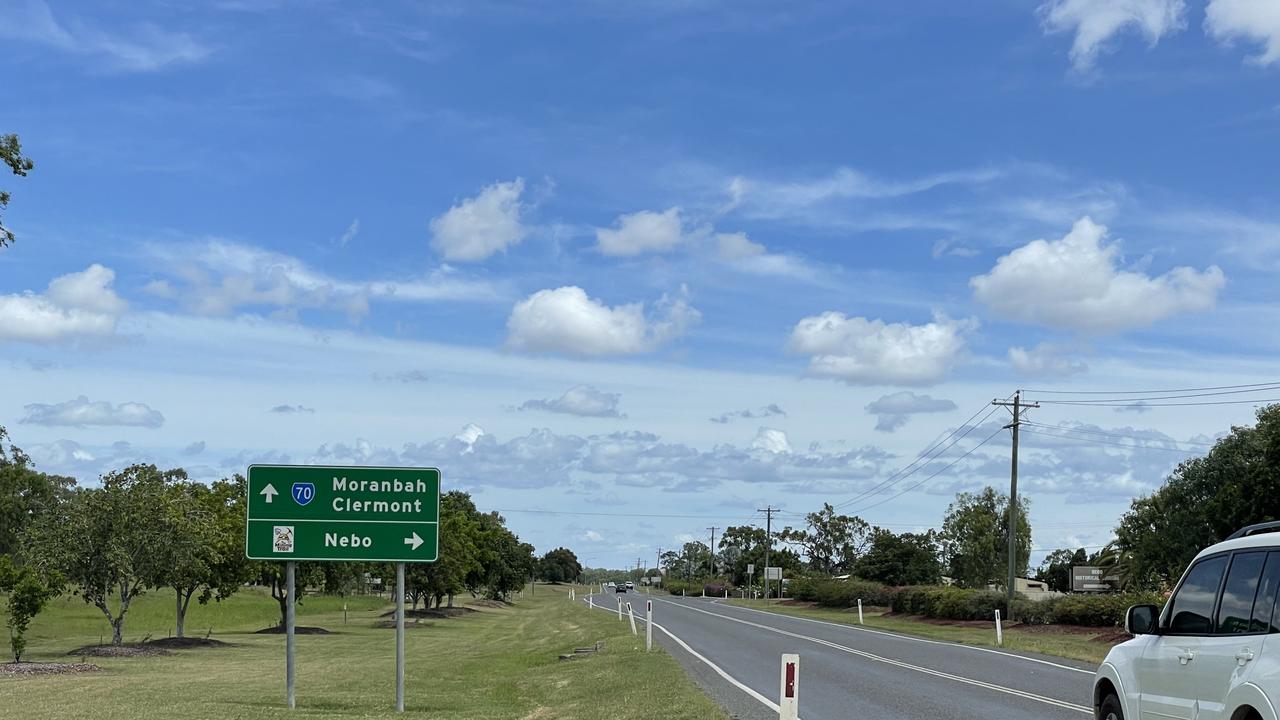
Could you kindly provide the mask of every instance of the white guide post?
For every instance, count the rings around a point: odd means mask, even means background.
[[[1003,639],[1001,617],[1000,609],[995,609],[995,624],[997,644],[1003,646]]]
[[[618,620],[620,621],[623,619],[622,614],[622,600],[619,598],[616,599],[617,605]]]
[[[864,624],[864,617],[863,613],[862,600],[858,598],[857,604],[859,624]]]
[[[782,654],[781,659],[781,668],[779,704],[779,720],[798,720],[798,686],[799,654]]]
[[[635,616],[630,602],[627,602],[626,605],[631,628],[633,635],[638,635],[638,633],[635,620]]]
[[[651,651],[652,647],[653,610],[652,600],[648,600],[646,603],[646,652]]]

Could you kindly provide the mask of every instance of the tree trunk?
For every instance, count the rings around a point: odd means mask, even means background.
[[[117,646],[122,646],[123,613],[121,615],[115,618],[111,623],[113,630],[112,645]]]
[[[450,608],[454,607],[454,595],[449,593],[447,597],[448,607]]]
[[[176,611],[175,634],[177,638],[184,638],[184,622],[185,608],[182,599],[182,593],[180,589],[175,588],[176,606]]]

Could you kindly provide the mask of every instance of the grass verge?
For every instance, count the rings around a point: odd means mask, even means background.
[[[300,606],[298,623],[326,627],[334,634],[297,636],[297,711],[284,709],[284,637],[252,632],[274,622],[276,605],[268,596],[248,588],[222,604],[192,609],[188,634],[202,636],[211,628],[213,638],[232,643],[233,647],[175,651],[166,657],[90,658],[103,672],[0,679],[0,706],[25,720],[84,717],[112,720],[183,717],[221,720],[296,717],[353,718],[405,717],[478,719],[633,718],[724,718],[724,713],[687,678],[675,660],[661,652],[644,653],[643,639],[631,636],[629,626],[604,613],[568,601],[565,588],[541,587],[507,608],[477,607],[478,612],[406,628],[406,714],[394,713],[394,631],[372,627],[389,606],[384,598],[347,598],[349,621],[343,626],[342,599],[309,597]],[[27,660],[72,662],[66,651],[97,642],[107,624],[99,612],[74,597],[57,601],[33,623]],[[173,595],[159,592],[138,598],[126,624],[126,642],[146,634],[165,638],[172,623]],[[603,639],[606,646],[600,654],[565,662],[558,655]]]
[[[922,619],[885,614],[868,610],[864,612],[865,627],[929,639],[968,645],[998,647],[1009,650],[1037,653],[1099,664],[1112,646],[1112,642],[1095,640],[1094,637],[1110,635],[1105,628],[1097,628],[1095,633],[1061,629],[1050,626],[1037,626],[1031,629],[1016,625],[1003,628],[1004,646],[997,646],[993,622],[980,626],[961,624],[941,624]],[[729,599],[730,604],[792,616],[851,625],[858,625],[856,609],[846,610],[799,605],[786,605],[760,600]]]

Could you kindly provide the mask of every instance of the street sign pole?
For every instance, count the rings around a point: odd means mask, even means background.
[[[397,712],[404,712],[404,614],[405,578],[405,564],[401,562],[396,564],[396,591],[397,595],[396,600],[396,704]]]
[[[295,709],[295,562],[290,561],[286,563],[286,693],[287,708]]]

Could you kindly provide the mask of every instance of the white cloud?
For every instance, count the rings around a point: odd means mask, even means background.
[[[1280,4],[1272,0],[1211,0],[1206,8],[1205,31],[1215,39],[1225,43],[1240,39],[1257,42],[1264,47],[1260,53],[1249,58],[1250,62],[1262,65],[1280,62]]]
[[[1185,28],[1185,0],[1050,0],[1039,7],[1046,33],[1074,33],[1074,40],[1069,56],[1076,71],[1087,72],[1094,67],[1099,55],[1106,50],[1108,41],[1121,32],[1132,29],[1144,35],[1150,45],[1154,46],[1165,35],[1173,34]]]
[[[281,404],[273,407],[268,411],[274,414],[315,414],[314,408],[307,407],[300,405]]]
[[[483,260],[520,242],[529,232],[521,223],[522,207],[520,197],[524,189],[524,179],[518,178],[513,181],[496,183],[485,188],[476,197],[467,199],[431,221],[432,246],[448,260],[471,262]]]
[[[40,0],[29,0],[0,13],[0,37],[41,44],[71,53],[102,58],[104,67],[112,70],[145,72],[159,70],[167,66],[200,61],[210,53],[210,49],[187,34],[166,31],[153,24],[144,24],[135,28],[127,35],[102,31],[75,20],[67,24],[60,23],[54,16],[48,4]]]
[[[885,323],[881,320],[846,316],[842,313],[830,311],[817,316],[803,318],[792,331],[788,348],[793,352],[812,356],[809,368],[810,375],[838,379],[853,384],[929,385],[942,380],[964,349],[963,333],[972,327],[972,322],[957,322],[940,315],[928,324]]]
[[[183,455],[190,456],[198,455],[204,452],[206,448],[206,442],[202,440],[191,443],[184,448],[182,452]]]
[[[1078,358],[1070,356],[1059,347],[1046,343],[1040,343],[1033,348],[1013,347],[1009,349],[1008,356],[1011,364],[1017,373],[1029,376],[1066,376],[1086,372],[1088,368],[1087,364]]]
[[[1212,309],[1226,278],[1216,265],[1201,272],[1189,267],[1177,267],[1158,277],[1117,268],[1121,249],[1117,243],[1104,244],[1108,229],[1084,216],[1062,240],[1036,240],[1000,258],[990,273],[970,279],[976,298],[999,317],[1015,321],[1071,329],[1090,334],[1104,334],[1147,325],[1176,314]]]
[[[114,405],[105,401],[90,401],[86,396],[82,395],[73,400],[56,404],[29,404],[24,407],[26,413],[21,422],[48,426],[112,426],[157,428],[164,423],[164,415],[142,403],[127,402]]]
[[[338,241],[339,246],[345,247],[350,241],[356,237],[360,230],[360,225],[358,217],[352,221],[352,222],[339,238]]]
[[[248,245],[215,239],[196,244],[149,245],[149,252],[163,265],[162,269],[175,275],[174,281],[160,280],[148,283],[146,291],[159,297],[177,301],[189,311],[199,315],[225,316],[245,308],[273,309],[286,315],[310,308],[342,311],[354,322],[367,314],[371,300],[414,302],[495,300],[499,294],[489,283],[460,277],[458,271],[446,265],[419,279],[358,281],[341,280],[313,268],[298,258]]]
[[[751,445],[752,449],[761,450],[772,454],[785,453],[791,453],[792,451],[787,435],[783,430],[765,427],[761,427]]]
[[[529,399],[519,406],[519,410],[536,410],[589,417],[623,417],[618,410],[621,394],[602,392],[589,385],[581,385],[571,388],[557,399]]]
[[[529,352],[554,352],[588,356],[625,355],[651,351],[676,338],[700,319],[700,313],[689,305],[683,295],[675,298],[664,296],[654,305],[654,312],[646,316],[643,302],[610,307],[590,297],[579,287],[567,286],[562,288],[541,290],[516,304],[508,320],[508,345],[512,348]]]
[[[603,534],[593,530],[587,530],[581,535],[582,539],[588,542],[600,542],[604,540]]]
[[[757,419],[775,416],[786,416],[786,412],[776,404],[769,404],[758,411],[746,410],[733,411],[724,413],[716,417],[710,418],[711,422],[719,424],[726,424],[735,419]]]
[[[84,271],[63,275],[51,281],[43,294],[24,293],[0,296],[0,340],[46,343],[78,339],[107,337],[115,334],[117,323],[128,306],[111,288],[115,275],[112,270],[94,263]]]
[[[596,228],[597,248],[602,254],[612,256],[634,256],[649,252],[662,252],[674,249],[685,240],[680,207],[673,207],[663,212],[643,211],[620,216],[615,222],[616,228]]]
[[[908,390],[882,396],[865,407],[866,411],[877,416],[876,430],[884,432],[893,432],[903,426],[912,414],[946,412],[956,410],[956,404],[950,400],[934,398],[928,395],[918,395]]]
[[[740,232],[736,233],[720,233],[716,235],[718,255],[722,260],[733,261],[763,255],[766,251],[764,246],[749,239],[746,233]]]

